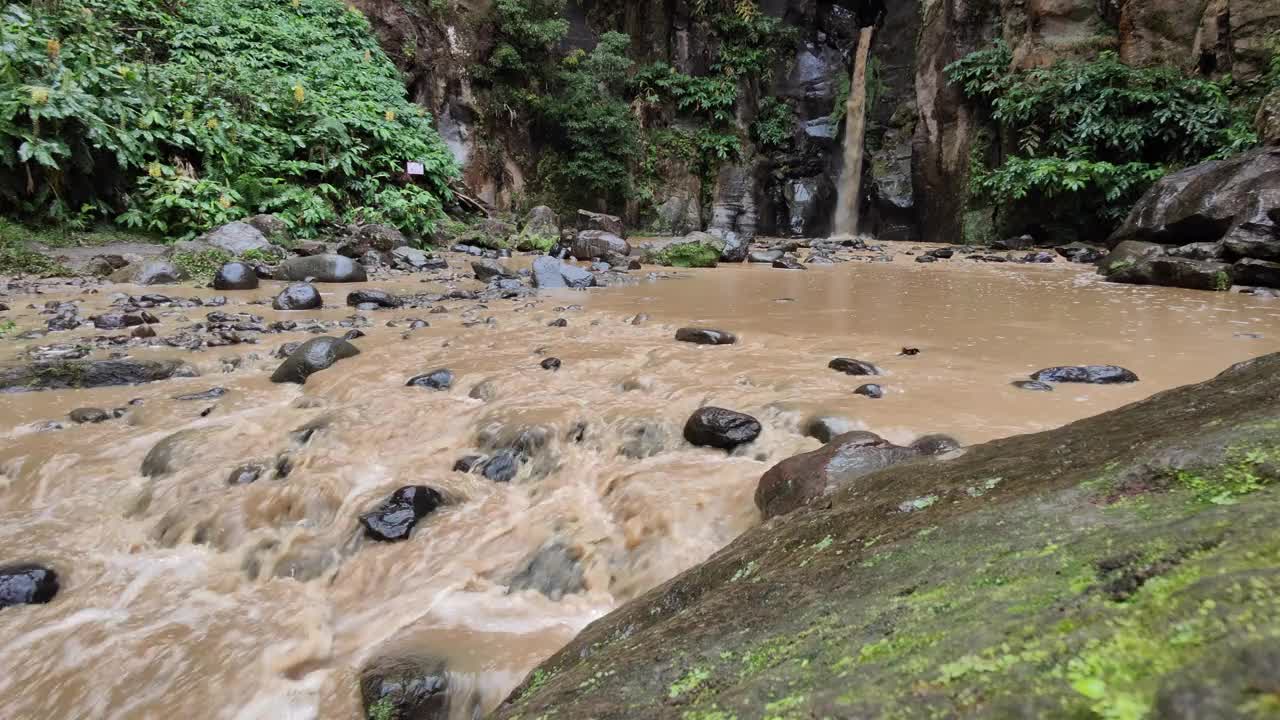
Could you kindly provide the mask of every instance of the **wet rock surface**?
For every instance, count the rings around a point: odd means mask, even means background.
[[[434,511],[444,503],[443,496],[435,489],[424,486],[408,486],[397,490],[377,508],[360,516],[360,522],[364,526],[366,535],[372,539],[385,542],[395,542],[407,540],[413,529],[421,519]]]
[[[1139,378],[1135,373],[1124,368],[1108,365],[1092,365],[1088,366],[1064,366],[1050,368],[1038,371],[1031,376],[1033,381],[1048,383],[1068,383],[1109,384],[1138,382]]]
[[[310,375],[328,369],[340,360],[356,356],[360,353],[359,349],[345,340],[332,337],[319,337],[304,343],[291,353],[287,358],[276,370],[271,377],[271,382],[304,384]]]
[[[848,375],[857,376],[872,376],[881,374],[880,369],[874,365],[865,361],[849,358],[835,358],[828,364],[828,368]]]
[[[450,711],[449,678],[445,661],[428,655],[408,653],[402,655],[376,658],[360,672],[360,693],[365,716],[371,720],[448,720]]]
[[[754,441],[761,433],[762,427],[759,421],[750,415],[717,407],[703,407],[692,414],[684,428],[684,437],[690,444],[729,450]]]
[[[588,271],[566,262],[547,256],[536,258],[532,267],[532,277],[534,287],[542,289],[561,289],[565,288],[580,289],[595,286],[595,276]]]
[[[511,577],[508,583],[510,592],[533,590],[556,602],[566,595],[582,592],[586,587],[580,560],[582,552],[559,539],[549,542],[533,553],[521,563],[521,567]]]
[[[364,266],[354,260],[340,255],[323,254],[313,256],[289,258],[278,265],[275,271],[276,279],[287,281],[311,281],[329,283],[365,282],[369,278]]]
[[[259,276],[253,267],[246,263],[240,262],[230,262],[222,265],[215,274],[213,284],[215,289],[232,291],[255,289],[259,287]]]
[[[406,384],[407,386],[423,388],[432,390],[443,391],[451,388],[455,379],[454,373],[450,370],[446,369],[439,369],[413,377]]]
[[[296,283],[285,288],[273,300],[272,307],[277,310],[288,311],[310,310],[319,308],[323,306],[323,299],[314,286],[308,283]]]
[[[194,377],[197,373],[193,367],[179,360],[69,360],[65,361],[41,361],[25,365],[0,367],[0,391],[26,391],[47,389],[88,388],[149,383],[176,377]]]
[[[1274,573],[1274,563],[1255,550],[1280,543],[1273,517],[1280,504],[1280,473],[1244,458],[1280,451],[1271,428],[1280,420],[1280,354],[1237,365],[1219,377],[1051,431],[999,440],[946,456],[873,470],[827,493],[823,473],[857,472],[858,462],[828,467],[841,446],[812,453],[787,481],[774,482],[765,504],[802,489],[815,500],[740,537],[710,560],[593,624],[528,678],[495,714],[497,718],[529,717],[555,709],[558,714],[606,719],[667,717],[666,707],[630,705],[626,698],[676,696],[682,714],[725,713],[754,718],[762,706],[792,696],[787,707],[816,717],[1052,716],[1066,706],[1090,712],[1096,701],[1063,679],[1084,668],[1079,658],[1115,659],[1120,648],[1142,648],[1139,658],[1160,657],[1160,670],[1123,679],[1107,674],[1107,686],[1161,717],[1228,717],[1250,697],[1249,686],[1273,686],[1271,643],[1252,630],[1280,619],[1269,596],[1232,591]],[[1213,505],[1174,478],[1179,473],[1222,483],[1245,462],[1263,483],[1234,505]],[[855,433],[842,439],[851,460],[863,453],[902,453],[873,436]],[[1202,622],[1221,629],[1182,646],[1173,638]],[[941,691],[921,693],[917,668],[937,668]],[[974,671],[987,655],[1010,658],[998,673]],[[997,590],[983,584],[983,578],[999,578]],[[985,697],[980,708],[965,698]]]
[[[30,564],[17,564],[15,565],[0,566],[0,609],[21,605],[44,604],[53,600],[60,588],[58,574],[52,569],[40,565]]]
[[[731,345],[737,343],[737,337],[732,333],[725,331],[707,328],[695,328],[689,327],[679,329],[675,336],[676,341],[705,345]]]

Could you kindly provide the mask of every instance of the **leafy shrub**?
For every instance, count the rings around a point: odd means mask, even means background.
[[[753,137],[761,147],[777,149],[789,146],[793,139],[795,120],[794,108],[786,102],[777,98],[769,98],[761,103],[760,109],[752,128]]]
[[[1012,55],[1007,45],[999,44],[971,54],[947,67],[948,76],[969,98],[985,103],[1015,150],[1003,163],[988,170],[979,167],[972,177],[974,193],[997,204],[1028,203],[1048,210],[1053,219],[1068,221],[1092,214],[1097,226],[1108,230],[1124,218],[1130,206],[1152,183],[1174,168],[1241,151],[1257,142],[1243,111],[1233,106],[1225,86],[1190,76],[1172,67],[1130,67],[1109,51],[1090,61],[1061,61],[1049,67],[1011,71]]]
[[[204,282],[212,280],[218,269],[224,264],[234,259],[228,252],[215,249],[198,252],[183,252],[175,253],[172,259],[174,265],[184,272],[193,280]]]
[[[11,5],[0,11],[0,33],[8,56],[0,68],[0,206],[7,211],[59,221],[86,204],[103,216],[118,214],[121,224],[176,236],[191,236],[220,222],[256,212],[276,212],[303,236],[328,223],[367,217],[412,232],[426,232],[440,216],[456,167],[422,109],[407,102],[399,74],[380,50],[365,18],[338,0],[191,0],[167,5],[146,0],[65,0],[29,6]],[[426,171],[422,185],[400,185],[405,160],[423,161]]]

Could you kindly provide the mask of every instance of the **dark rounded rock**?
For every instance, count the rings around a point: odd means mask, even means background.
[[[60,589],[58,574],[52,569],[34,564],[19,564],[0,567],[0,609],[16,605],[33,604],[44,604],[50,602]]]
[[[562,328],[568,326],[568,320],[560,317],[559,319],[552,321],[548,323],[548,327],[557,327]]]
[[[97,408],[79,408],[69,412],[69,419],[74,422],[82,424],[87,423],[99,423],[111,419],[111,415],[107,411]]]
[[[218,290],[251,290],[259,287],[259,275],[254,267],[242,262],[229,262],[222,265],[215,274],[213,282],[214,288]]]
[[[427,388],[434,390],[448,390],[454,382],[455,376],[451,370],[442,368],[431,372],[413,377],[406,384],[406,386]]]
[[[367,536],[377,541],[392,542],[407,540],[418,521],[438,508],[444,501],[443,496],[435,489],[424,486],[407,486],[397,490],[377,508],[360,516],[360,522],[365,528]]]
[[[339,360],[355,356],[361,353],[358,349],[343,339],[331,337],[319,337],[306,342],[292,351],[271,377],[271,381],[277,383],[291,383],[304,384],[309,376],[332,366]]]
[[[847,418],[832,416],[817,416],[806,421],[803,431],[806,436],[815,438],[824,444],[841,435],[855,430],[855,423]]]
[[[755,503],[766,519],[791,512],[802,506],[866,475],[921,455],[921,451],[914,448],[897,446],[870,432],[856,431],[839,436],[821,449],[789,458],[778,463],[761,477],[754,496]]]
[[[921,352],[919,348],[904,347],[898,355],[903,356],[911,357],[918,356]]]
[[[716,329],[687,327],[678,329],[674,338],[678,341],[707,345],[730,345],[737,343],[737,337],[732,333]]]
[[[494,260],[482,259],[472,262],[472,269],[477,280],[481,282],[488,282],[494,279],[513,278],[517,277],[517,273],[503,264]]]
[[[835,358],[829,363],[828,368],[853,376],[858,376],[881,375],[881,370],[873,364],[863,361],[850,358]]]
[[[684,428],[684,436],[687,441],[696,446],[707,446],[727,450],[732,450],[740,445],[752,442],[761,434],[762,426],[757,419],[749,415],[717,407],[703,407],[694,412],[688,420]]]
[[[260,477],[264,470],[263,465],[252,463],[239,466],[232,471],[228,478],[228,484],[233,486],[246,485],[256,482]]]
[[[953,437],[943,434],[930,434],[920,437],[911,443],[910,447],[924,455],[940,455],[960,449],[962,445]]]
[[[922,255],[915,258],[915,262],[921,264],[934,263],[938,261],[937,257],[930,255]]]
[[[348,341],[360,338],[365,337],[365,333],[361,330],[357,329],[352,329],[344,334],[343,339]]]
[[[480,472],[485,478],[495,482],[504,483],[510,482],[516,475],[519,469],[520,460],[519,456],[515,451],[509,449],[499,451],[479,466]]]
[[[1017,388],[1030,391],[1045,392],[1053,392],[1053,386],[1045,382],[1033,381],[1016,381],[1011,384]]]
[[[854,393],[860,395],[873,399],[881,399],[884,395],[883,388],[877,384],[865,384],[854,390]]]
[[[367,289],[349,293],[346,300],[346,305],[355,307],[365,305],[371,305],[384,308],[394,308],[400,305],[399,299],[386,291]]]
[[[322,297],[315,287],[307,283],[295,283],[285,288],[273,301],[273,308],[282,311],[295,311],[321,308],[323,304]]]
[[[792,270],[803,270],[807,269],[803,265],[793,258],[787,257],[782,257],[772,262],[772,267],[779,269]]]
[[[1138,382],[1140,378],[1134,373],[1124,368],[1108,365],[1091,365],[1089,366],[1069,366],[1048,368],[1037,372],[1031,376],[1033,380],[1051,383],[1113,384]]]
[[[541,363],[541,366],[544,370],[557,371],[561,368],[562,362],[559,358],[552,357],[544,359]]]

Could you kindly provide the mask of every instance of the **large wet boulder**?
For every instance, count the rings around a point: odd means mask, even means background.
[[[1241,364],[1209,382],[1168,392],[1065,427],[973,446],[945,462],[909,462],[864,475],[797,513],[752,527],[707,560],[595,621],[527,678],[491,716],[497,720],[540,717],[652,720],[663,718],[1019,718],[1098,717],[1205,718],[1238,717],[1279,679],[1271,629],[1280,625],[1274,591],[1280,538],[1280,477],[1272,455],[1280,450],[1275,428],[1280,421],[1280,354]]]
[[[49,389],[82,388],[143,384],[178,377],[195,377],[198,373],[193,367],[179,360],[86,360],[40,361],[28,364],[0,367],[0,391],[16,392]]]
[[[1110,365],[1089,365],[1087,366],[1062,366],[1049,368],[1038,371],[1031,376],[1034,381],[1047,383],[1120,384],[1138,382],[1139,378],[1134,372],[1118,366]]]
[[[1280,261],[1280,148],[1266,148],[1224,160],[1203,163],[1162,178],[1137,202],[1124,224],[1109,239],[1112,246],[1128,239],[1178,246],[1194,243],[1223,241],[1229,253],[1235,256]]]
[[[182,469],[198,459],[205,449],[203,444],[208,440],[207,431],[200,429],[189,429],[170,434],[162,439],[148,451],[141,464],[141,475],[150,478],[162,477]]]
[[[534,260],[532,267],[532,276],[534,287],[541,289],[560,289],[567,288],[578,289],[592,287],[596,281],[594,275],[588,271],[566,262],[549,256],[542,256]]]
[[[219,227],[198,238],[195,242],[201,242],[236,257],[240,256],[247,252],[253,251],[264,253],[275,254],[279,252],[279,248],[271,244],[266,236],[255,226],[247,222],[232,222]]]
[[[1099,263],[1109,253],[1105,248],[1098,246],[1080,242],[1074,242],[1054,248],[1057,253],[1072,262],[1087,264]]]
[[[523,250],[547,252],[559,242],[561,233],[558,216],[552,209],[546,206],[536,206],[530,210],[526,216],[518,237],[517,248]]]
[[[133,263],[110,274],[108,278],[109,282],[143,285],[173,284],[188,279],[187,273],[170,261],[162,260],[147,260]]]
[[[1105,276],[1124,272],[1147,260],[1164,254],[1165,248],[1159,244],[1139,241],[1125,241],[1118,244],[1098,263],[1098,274]]]
[[[576,216],[576,229],[580,231],[599,231],[612,234],[621,238],[626,238],[625,226],[619,217],[602,213],[588,211],[579,209]]]
[[[1230,289],[1233,283],[1232,266],[1224,263],[1165,256],[1156,256],[1124,267],[1115,267],[1106,276],[1110,282],[1144,285],[1155,285],[1207,291],[1225,291]]]
[[[712,268],[717,266],[726,247],[726,241],[707,232],[695,231],[683,237],[648,242],[641,247],[641,254],[644,261],[648,263],[672,267],[693,268]]]
[[[275,383],[289,383],[304,384],[309,376],[332,366],[340,360],[356,356],[361,353],[355,346],[343,339],[331,337],[319,337],[308,341],[293,351],[271,376],[271,381]]]
[[[860,477],[922,455],[917,449],[894,445],[876,434],[865,431],[853,431],[835,438],[821,449],[786,459],[767,471],[759,481],[755,495],[755,503],[766,519],[791,512],[808,503],[850,483]]]
[[[36,564],[17,564],[0,567],[0,609],[18,605],[43,604],[50,602],[61,588],[56,570]]]
[[[728,263],[738,263],[745,262],[750,248],[750,241],[736,231],[713,228],[707,232],[722,243],[719,260]]]
[[[449,720],[451,700],[449,692],[449,677],[444,660],[417,653],[379,657],[368,664],[360,673],[360,691],[365,717],[369,720]]]
[[[683,433],[686,440],[695,446],[712,447],[725,450],[732,450],[741,445],[752,442],[761,434],[762,426],[757,419],[747,414],[716,407],[703,407],[694,412],[687,421]]]
[[[276,268],[275,275],[276,279],[287,281],[310,281],[331,283],[364,282],[368,280],[367,273],[363,265],[343,255],[323,254],[304,257],[296,257],[285,260]]]
[[[444,503],[444,499],[440,492],[432,488],[424,486],[407,486],[397,490],[374,510],[361,515],[360,522],[364,526],[366,535],[375,540],[386,542],[395,542],[407,540],[419,520],[434,511]]]
[[[576,259],[586,261],[617,255],[625,257],[631,254],[632,248],[628,242],[616,234],[599,230],[584,230],[577,233],[569,248],[571,256]]]
[[[259,287],[259,278],[254,268],[246,263],[236,261],[223,264],[215,274],[213,281],[214,288],[218,290],[251,290]]]
[[[289,240],[291,236],[289,224],[281,218],[272,214],[258,214],[242,220],[257,230],[271,243],[277,243]]]
[[[399,307],[401,303],[399,298],[386,291],[371,289],[365,289],[349,293],[346,299],[346,304],[351,307],[368,306],[372,305],[383,308],[392,308]]]
[[[481,259],[471,263],[476,280],[487,283],[494,279],[509,279],[518,277],[518,273],[512,269],[495,260]]]
[[[320,294],[314,286],[306,282],[291,284],[281,291],[273,300],[272,306],[275,310],[286,311],[294,311],[316,309],[323,307],[323,300]]]
[[[1244,259],[1235,263],[1231,269],[1235,282],[1242,285],[1259,286],[1273,288],[1280,288],[1280,263],[1254,259]]]

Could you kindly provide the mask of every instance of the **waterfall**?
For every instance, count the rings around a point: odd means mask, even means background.
[[[844,164],[838,189],[838,196],[834,226],[834,234],[838,236],[853,236],[857,234],[859,214],[865,128],[866,70],[874,26],[868,26],[861,29],[854,65],[849,95],[846,106],[846,129],[844,143]]]

